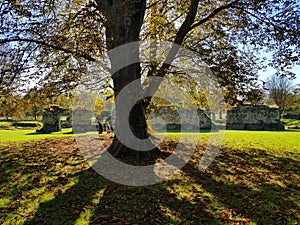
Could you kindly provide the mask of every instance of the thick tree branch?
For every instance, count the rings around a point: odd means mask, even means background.
[[[197,13],[198,6],[199,0],[191,0],[191,3],[190,8],[188,14],[185,19],[178,31],[175,38],[174,43],[166,59],[164,64],[161,67],[158,74],[162,77],[165,76],[166,70],[167,70],[174,59],[175,55],[176,55],[180,45],[183,43],[184,39],[188,33],[190,31],[198,26],[202,25],[203,24],[208,21],[222,11],[231,7],[239,1],[237,0],[236,0],[226,5],[221,6],[217,8],[210,14],[197,23],[193,24]]]
[[[189,10],[189,11],[184,21],[176,34],[175,39],[171,48],[166,58],[166,59],[158,71],[157,75],[155,76],[163,77],[167,74],[167,70],[170,68],[171,64],[175,57],[185,37],[190,30],[190,27],[194,22],[197,12],[199,1],[200,0],[191,0],[191,4]],[[156,90],[160,84],[160,81],[156,82],[152,82],[148,88],[150,89],[148,90]],[[145,107],[150,104],[151,98],[152,97],[149,97],[145,99],[144,104]],[[153,72],[149,72],[147,76],[151,76]]]
[[[184,21],[180,27],[177,33],[175,38],[174,43],[170,51],[167,56],[165,61],[161,67],[159,71],[158,75],[162,77],[165,76],[166,71],[170,66],[170,65],[174,59],[175,56],[186,35],[190,30],[191,25],[193,24],[197,13],[198,6],[199,0],[191,0],[191,3],[189,11]]]
[[[185,19],[178,31],[175,38],[174,43],[178,45],[181,45],[186,35],[190,30],[191,25],[193,24],[197,13],[198,6],[199,0],[191,0],[191,3],[190,8],[188,14]]]
[[[60,50],[64,52],[69,54],[73,54],[78,57],[80,57],[93,62],[97,60],[96,59],[86,54],[79,53],[62,47],[50,44],[44,41],[37,40],[33,39],[23,38],[13,38],[9,39],[0,39],[0,44],[3,44],[13,42],[27,42],[39,44],[43,46],[57,50]]]
[[[196,23],[191,26],[190,25],[189,31],[205,23],[214,17],[222,11],[229,8],[233,7],[238,1],[239,0],[235,0],[237,1],[234,1],[226,5],[221,6],[217,8],[210,14],[206,17]]]
[[[231,7],[239,1],[237,0],[234,1],[229,4],[221,6],[215,9],[211,14],[204,18],[200,21],[194,24],[199,2],[199,0],[191,0],[191,4],[189,10],[189,11],[184,21],[176,34],[175,39],[173,43],[173,45],[170,51],[167,56],[165,61],[159,70],[157,76],[163,77],[167,74],[167,70],[170,68],[171,64],[175,57],[186,36],[190,31],[196,27],[201,25],[208,21],[222,11]],[[149,88],[151,90],[155,89],[153,88],[158,88],[160,82],[155,82],[157,83],[152,83]],[[149,104],[151,98],[149,98],[145,100],[145,105]],[[151,75],[151,72],[150,74],[147,75]]]

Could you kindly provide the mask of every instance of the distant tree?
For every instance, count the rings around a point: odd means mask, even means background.
[[[93,92],[84,90],[76,90],[78,91],[74,92],[72,97],[73,99],[73,103],[72,105],[73,109],[86,109],[95,113],[95,115],[100,115],[103,110],[104,112],[105,108],[105,107],[103,99],[97,94]]]
[[[268,98],[269,102],[277,105],[282,112],[288,108],[291,105],[292,101],[293,88],[293,84],[292,80],[291,80],[286,77],[281,77],[276,75],[272,75],[272,76],[268,78],[265,84],[265,86],[268,92]]]
[[[63,108],[67,109],[72,108],[73,103],[74,99],[74,96],[72,95],[66,94],[62,94],[58,96],[54,96],[52,99],[51,104],[58,105]]]
[[[292,101],[291,105],[289,109],[295,112],[300,113],[300,84],[296,85],[296,86],[293,91],[292,97]]]
[[[31,117],[35,120],[36,120],[43,114],[43,110],[51,105],[58,105],[61,107],[66,108],[70,108],[72,104],[72,98],[63,94],[62,94],[58,96],[52,95],[54,96],[50,96],[43,90],[45,89],[39,89],[35,87],[28,90],[26,94],[22,97],[23,105],[24,112],[25,112],[27,117]]]
[[[101,114],[104,110],[105,109],[104,104],[104,102],[102,98],[98,95],[99,96],[96,96],[94,103],[94,110],[96,115],[101,115]]]
[[[20,118],[24,116],[25,115],[24,110],[24,103],[22,99],[22,96],[10,93],[11,94],[8,94],[4,97],[0,98],[0,109],[1,107],[0,113],[0,117],[4,117],[7,120],[11,118]]]
[[[47,107],[49,103],[49,98],[41,91],[43,90],[39,90],[36,88],[32,88],[23,97],[24,106],[27,118],[28,117],[32,117],[35,121],[40,116],[42,116],[43,110],[43,109]]]

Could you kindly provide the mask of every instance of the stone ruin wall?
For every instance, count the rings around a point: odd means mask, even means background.
[[[227,124],[226,129],[233,130],[284,130],[284,126],[280,121],[280,113],[279,109],[275,108],[270,108],[267,106],[250,106],[246,106],[236,107],[232,109],[227,112]],[[57,106],[53,106],[43,112],[43,128],[36,132],[47,133],[56,132],[61,131],[60,116],[67,116],[69,122],[71,127],[71,114],[70,110],[64,109]],[[92,116],[93,118],[93,113],[89,111],[85,110],[77,110],[73,112],[73,117],[76,119],[72,122],[76,121],[73,125],[73,131],[78,132],[92,131],[96,130],[95,126],[91,121]],[[199,109],[198,113],[200,124],[200,129],[211,129],[212,123],[211,118],[205,114],[205,112]],[[190,119],[185,123],[183,120],[183,127],[178,123],[175,122],[167,124],[167,130],[179,130],[182,128],[185,130],[193,130],[196,126],[190,123],[191,119]],[[160,112],[156,116],[160,115],[161,116],[167,112]],[[188,114],[188,112],[184,112]]]
[[[227,112],[227,125],[226,129],[239,130],[284,130],[284,126],[280,121],[280,113],[279,109],[275,108],[271,108],[263,105],[259,106],[254,106],[251,105],[247,106],[235,107]]]
[[[96,128],[95,121],[92,121],[93,116],[94,118],[94,114],[92,111],[81,109],[76,109],[78,110],[74,110],[72,114],[73,121],[72,126],[73,130],[75,133],[79,132],[96,131]]]
[[[151,114],[149,118],[150,119],[162,117],[162,121],[156,120],[152,121],[152,125],[155,129],[160,130],[177,131],[182,130],[191,131],[197,129],[202,129],[207,130],[211,129],[212,123],[212,122],[209,116],[202,110],[197,110],[198,119],[200,124],[195,124],[196,119],[192,118],[193,114],[187,109],[181,109],[181,114],[184,115],[184,119],[183,117],[181,122],[180,119],[178,112],[171,110],[167,108],[160,108],[159,112]],[[166,127],[163,126],[165,123]],[[179,123],[182,122],[182,124]]]
[[[55,106],[55,105],[44,110],[43,115],[42,114],[43,118],[42,124],[43,122],[43,127],[39,130],[37,130],[37,132],[42,133],[47,133],[57,132],[61,131],[61,124],[60,120],[61,116],[65,116],[67,117],[67,121],[65,123],[69,123],[69,126],[71,126],[71,117],[70,110],[61,108],[59,106]],[[67,126],[66,124],[64,125]]]

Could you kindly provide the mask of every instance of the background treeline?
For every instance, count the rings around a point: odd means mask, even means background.
[[[88,109],[95,112],[95,115],[100,115],[102,111],[107,111],[111,110],[113,99],[106,100],[94,93],[80,93],[81,98],[77,98],[75,94],[63,94],[50,96],[42,91],[32,87],[26,94],[22,93],[11,93],[4,96],[0,97],[0,119],[5,120],[13,119],[16,120],[40,120],[44,109],[52,105],[58,105],[63,108],[72,108],[72,107]],[[256,105],[259,104],[264,104],[273,107],[278,107],[282,112],[283,118],[292,119],[296,119],[300,118],[300,85],[293,85],[292,81],[286,78],[277,77],[275,75],[268,78],[265,84],[261,89],[263,95],[255,101],[247,102],[249,101],[240,102],[237,104],[231,104],[227,100],[226,104],[226,108],[230,108],[237,105],[250,104]],[[198,107],[204,110],[209,110],[209,107],[203,99],[198,96],[195,96],[194,103],[199,102]],[[158,107],[163,102],[157,102],[153,107]]]

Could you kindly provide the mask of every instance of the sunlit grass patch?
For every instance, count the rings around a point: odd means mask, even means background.
[[[70,137],[76,135],[72,133],[72,128],[68,128],[66,129],[62,129],[62,131],[58,132],[54,132],[50,134],[44,134],[35,132],[35,130],[0,130],[0,143],[3,142],[22,142],[27,141],[38,140],[48,138],[63,138]],[[84,133],[76,134],[77,135],[83,135],[96,134],[96,132],[88,132]]]
[[[84,160],[73,137],[59,135],[66,138],[51,138],[36,140],[0,143],[0,160],[1,164],[0,177],[0,224],[7,224],[182,224],[297,224],[300,218],[300,201],[299,150],[296,144],[299,139],[300,132],[267,132],[245,131],[226,131],[224,141],[217,157],[204,173],[198,170],[198,165],[209,137],[210,133],[202,133],[192,160],[180,171],[164,182],[154,185],[143,187],[130,187],[112,183],[94,172]],[[173,148],[178,140],[178,134],[167,133],[165,143],[160,146],[166,148]],[[198,139],[198,133],[185,133],[185,141]]]
[[[40,134],[35,132],[35,130],[0,130],[0,142],[4,142],[11,141],[9,142],[16,141],[25,141],[38,140],[44,138],[66,137],[74,135],[72,133],[72,129],[65,129],[60,132],[56,132],[49,134]]]

